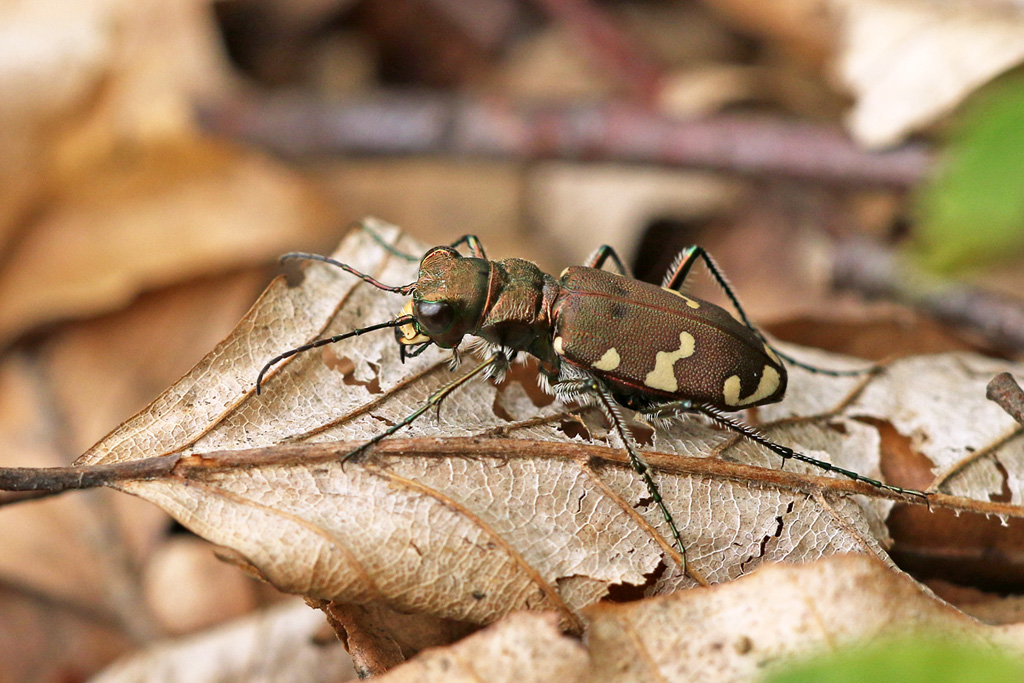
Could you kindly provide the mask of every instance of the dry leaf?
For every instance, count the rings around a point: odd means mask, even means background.
[[[580,629],[579,611],[622,584],[662,593],[695,583],[674,564],[665,526],[642,484],[598,421],[581,424],[556,403],[538,407],[515,381],[500,390],[485,382],[469,384],[444,402],[438,417],[425,416],[363,461],[340,465],[339,456],[409,414],[449,379],[447,354],[435,349],[400,365],[395,342],[386,330],[294,357],[268,375],[262,396],[254,395],[254,379],[265,362],[282,351],[324,336],[394,318],[404,302],[325,264],[310,264],[294,287],[277,279],[233,333],[188,375],[83,456],[78,464],[112,463],[170,454],[188,455],[166,479],[125,483],[122,488],[158,504],[198,534],[241,555],[280,590],[352,604],[382,602],[397,610],[484,624],[517,609],[555,609],[569,628]],[[734,435],[688,419],[670,432],[655,433],[648,453],[663,496],[683,534],[691,570],[714,584],[738,577],[769,561],[806,561],[838,553],[861,552],[884,558],[886,501],[850,498],[835,492],[858,489],[845,480],[801,477],[802,466],[778,470],[778,459]],[[792,370],[787,400],[760,411],[767,436],[853,470],[878,477],[879,420],[892,420],[940,469],[962,463],[962,478],[941,481],[988,502],[991,478],[966,477],[995,470],[992,459],[1013,470],[1022,462],[1022,438],[1003,440],[1013,422],[984,397],[984,374],[1006,365],[964,354],[901,361],[879,376],[834,378]],[[348,236],[336,257],[390,284],[413,281],[416,266],[390,255],[363,231]],[[794,349],[801,357],[833,368],[850,367],[850,361]],[[383,226],[384,238],[418,254],[422,248]],[[978,502],[979,508],[1017,515],[1019,508]]]
[[[761,680],[766,670],[799,656],[846,647],[868,640],[923,631],[950,634],[966,641],[1000,645],[1024,653],[1024,634],[1019,626],[995,627],[982,625],[939,600],[907,576],[891,572],[878,562],[862,556],[840,556],[801,566],[774,565],[730,584],[621,605],[603,603],[588,610],[591,681],[742,681]]]
[[[838,66],[841,80],[854,94],[856,102],[848,121],[852,133],[863,144],[873,147],[893,145],[912,133],[921,130],[951,111],[969,94],[996,76],[1018,65],[1024,57],[1024,17],[1017,6],[1008,2],[942,2],[934,0],[832,0],[840,19],[844,43]]]
[[[43,0],[0,8],[0,44],[7,59],[0,66],[0,84],[5,95],[0,110],[0,244],[5,255],[0,270],[0,349],[27,329],[64,317],[79,317],[116,308],[148,289],[265,260],[324,229],[335,230],[333,209],[303,177],[264,156],[201,138],[193,119],[194,99],[228,87],[227,62],[220,49],[208,0],[187,0],[183,2],[92,0],[73,4]]]
[[[261,156],[226,144],[184,140],[112,159],[87,169],[85,176],[70,181],[9,252],[0,271],[0,346],[25,329],[59,317],[81,316],[122,306],[143,290],[212,272],[221,272],[267,259],[286,249],[294,241],[333,224],[333,212],[302,177]]]
[[[808,565],[771,565],[729,584],[622,604],[602,603],[587,609],[588,631],[584,649],[554,629],[553,620],[542,615],[514,614],[459,643],[424,653],[388,673],[382,681],[407,681],[488,680],[520,680],[653,681],[753,681],[792,662],[824,650],[839,650],[875,639],[916,634],[940,634],[960,640],[1024,652],[1024,633],[1019,626],[995,627],[982,625],[942,602],[905,575],[896,574],[877,561],[857,554],[826,558]]]
[[[356,678],[350,659],[341,644],[335,641],[319,642],[323,623],[323,615],[298,601],[289,602],[207,632],[157,645],[117,662],[90,679],[90,683],[140,683],[157,680],[166,683],[214,683],[222,681],[243,681],[333,683]]]
[[[7,233],[21,223],[53,187],[64,183],[54,177],[141,141],[174,137],[192,129],[190,97],[225,87],[227,69],[215,36],[207,0],[166,3],[155,0],[124,2],[117,0],[85,0],[71,4],[56,0],[39,0],[29,3],[6,3],[0,11],[0,48],[6,57],[0,67],[0,89],[5,94],[0,106],[0,179],[0,246],[6,243]]]
[[[135,568],[152,578],[161,554],[151,555],[171,522],[161,510],[139,499],[111,491],[102,491],[4,508],[0,517],[0,588],[6,587],[0,598],[0,660],[12,664],[4,681],[54,681],[67,679],[70,671],[92,671],[167,625],[162,606],[182,607],[180,598],[210,585],[211,572],[183,587],[157,589],[163,604],[143,600]],[[258,271],[191,283],[148,295],[123,312],[53,330],[39,346],[8,354],[0,365],[0,466],[47,467],[64,466],[126,415],[145,406],[154,394],[178,378],[229,331],[267,281],[265,268]],[[251,592],[252,583],[231,567],[221,566],[232,587],[243,581]],[[225,606],[223,600],[187,615],[192,623]],[[208,561],[217,562],[205,549]]]
[[[562,634],[553,615],[520,613],[511,615],[500,622],[451,646],[427,651],[412,660],[381,677],[383,683],[421,682],[472,683],[483,681],[490,683],[524,683],[547,681],[567,683],[587,681],[587,656],[585,648],[576,640]]]

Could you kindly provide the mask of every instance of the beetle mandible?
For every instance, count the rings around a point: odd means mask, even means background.
[[[397,318],[299,346],[271,359],[257,376],[256,391],[260,393],[265,375],[274,364],[299,353],[379,329],[394,328],[403,361],[433,346],[451,349],[457,362],[459,345],[468,334],[484,341],[486,361],[435,391],[421,407],[343,457],[345,462],[414,421],[468,381],[481,375],[499,380],[521,352],[538,358],[540,384],[561,402],[596,406],[604,413],[665,520],[685,563],[685,545],[649,468],[626,425],[621,406],[658,425],[685,413],[702,415],[787,459],[799,460],[885,490],[928,498],[921,492],[890,485],[806,455],[772,441],[724,413],[781,401],[788,385],[785,362],[830,376],[862,373],[816,369],[777,351],[749,320],[721,270],[701,246],[682,250],[659,286],[632,279],[613,248],[601,245],[583,266],[570,266],[555,279],[531,262],[516,258],[489,261],[478,237],[467,234],[450,245],[431,248],[421,258],[416,282],[390,287],[340,261],[314,254],[292,253],[281,257],[317,260],[337,266],[379,289],[412,297]],[[715,304],[686,295],[680,290],[696,261],[702,260],[739,315],[740,321]],[[370,235],[393,253],[413,260],[395,249],[364,224]],[[473,253],[465,257],[457,249],[464,245]],[[603,269],[610,260],[617,273]]]

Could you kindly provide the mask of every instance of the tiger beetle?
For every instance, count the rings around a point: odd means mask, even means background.
[[[539,359],[539,384],[561,402],[599,408],[623,444],[631,466],[642,479],[666,523],[685,563],[685,545],[633,436],[626,427],[621,407],[629,408],[650,423],[662,426],[682,414],[698,414],[787,459],[798,460],[890,492],[927,498],[925,493],[884,483],[779,445],[725,413],[781,401],[787,386],[786,362],[813,372],[837,376],[864,372],[816,369],[776,350],[749,320],[727,280],[710,255],[700,246],[687,247],[678,255],[659,286],[632,279],[615,251],[607,245],[599,247],[583,266],[566,267],[557,279],[541,271],[534,263],[521,259],[488,260],[479,238],[467,234],[449,245],[432,248],[421,257],[416,282],[391,287],[335,259],[314,254],[288,253],[281,258],[318,260],[338,267],[383,291],[412,296],[397,318],[305,344],[274,357],[260,370],[255,387],[259,395],[266,372],[280,361],[303,352],[380,329],[394,328],[403,362],[433,345],[453,351],[453,363],[458,361],[457,348],[467,334],[482,339],[486,361],[434,392],[421,407],[343,457],[345,462],[416,420],[462,385],[480,375],[500,381],[520,352]],[[717,305],[686,295],[680,290],[696,262],[702,261],[739,315],[741,322]],[[388,244],[367,226],[362,227],[392,253],[414,261]],[[463,245],[473,254],[466,257],[456,250]],[[610,262],[616,273],[603,269]]]

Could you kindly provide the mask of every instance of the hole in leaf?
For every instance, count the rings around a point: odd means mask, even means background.
[[[323,355],[323,360],[326,366],[331,369],[341,373],[345,384],[351,386],[361,386],[367,389],[371,394],[381,394],[382,391],[379,380],[379,366],[375,364],[370,364],[374,371],[373,377],[368,381],[363,381],[357,380],[354,376],[355,368],[355,364],[353,360],[344,356],[339,356],[324,348]]]
[[[495,393],[491,408],[495,416],[507,422],[511,422],[515,420],[508,412],[501,403],[501,395],[500,391]]]
[[[531,358],[526,363],[516,363],[510,368],[502,382],[497,385],[500,391],[512,383],[519,383],[523,388],[535,407],[542,408],[547,406],[554,402],[554,397],[544,391],[538,383],[538,365],[536,360]]]
[[[655,431],[654,429],[646,425],[633,423],[630,427],[634,438],[638,445],[642,447],[653,446],[653,438]]]
[[[667,570],[667,566],[663,561],[659,561],[658,565],[650,572],[644,575],[644,583],[637,585],[623,583],[611,584],[608,589],[608,593],[604,600],[611,602],[629,602],[639,600],[646,597],[646,592],[648,588],[654,586]]]
[[[853,419],[877,428],[880,438],[880,467],[884,480],[888,483],[906,488],[924,489],[931,484],[933,464],[929,458],[913,448],[911,438],[902,434],[888,421],[868,416],[854,416]]]
[[[1000,502],[1009,503],[1012,499],[1012,492],[1009,483],[1009,474],[1003,463],[997,458],[992,461],[1001,477],[1002,487],[1000,493],[996,494],[990,494],[990,500],[994,502]]]
[[[582,437],[589,440],[591,436],[590,432],[585,425],[578,421],[573,419],[566,419],[559,422],[559,430],[570,438]]]

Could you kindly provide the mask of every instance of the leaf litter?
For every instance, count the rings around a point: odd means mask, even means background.
[[[664,498],[682,531],[692,575],[681,574],[657,508],[600,421],[552,402],[537,406],[520,384],[473,383],[363,458],[341,466],[340,456],[408,414],[449,379],[448,353],[433,349],[402,365],[389,331],[373,333],[294,357],[269,373],[260,396],[255,395],[255,377],[267,359],[308,341],[393,318],[405,303],[325,264],[311,263],[303,268],[298,282],[277,278],[231,334],[179,382],[83,455],[78,465],[119,462],[164,455],[182,457],[171,477],[119,484],[121,489],[154,502],[200,536],[230,549],[278,589],[322,600],[361,604],[378,603],[400,610],[484,625],[518,609],[555,609],[564,629],[581,630],[580,611],[622,585],[653,595],[695,585],[694,575],[714,584],[738,578],[771,561],[804,562],[842,553],[865,553],[888,563],[884,519],[892,503],[883,496],[848,496],[866,489],[800,465],[786,465],[744,439],[692,419],[651,436],[647,454]],[[926,454],[939,473],[975,450],[959,474],[990,469],[995,458],[1007,472],[1019,472],[1024,454],[1011,419],[984,398],[985,373],[1007,365],[963,354],[908,359],[868,377],[834,378],[793,370],[787,400],[751,415],[769,438],[870,476],[879,476],[880,433],[864,416],[888,420]],[[335,257],[392,285],[414,281],[416,266],[390,254],[362,230],[346,237]],[[375,222],[382,238],[409,253],[424,251],[395,228]],[[833,368],[850,367],[855,361],[786,347],[804,360]],[[957,491],[988,502],[991,481],[964,480]],[[1018,486],[1016,473],[1003,485]],[[581,425],[567,435],[566,424]]]

